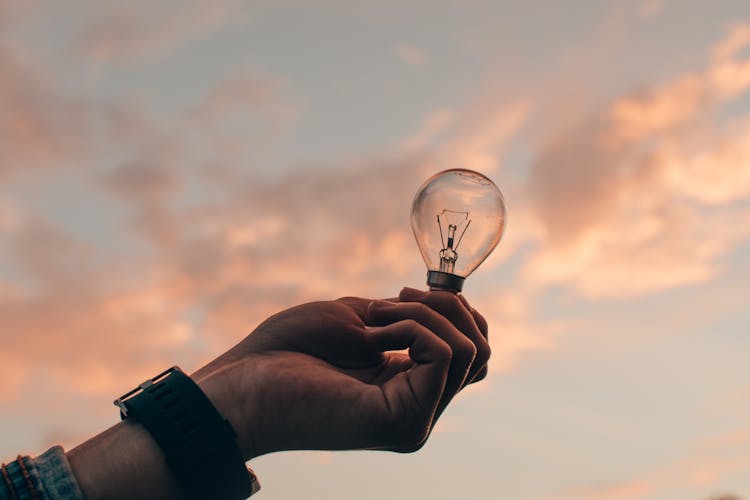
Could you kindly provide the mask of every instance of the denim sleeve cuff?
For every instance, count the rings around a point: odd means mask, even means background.
[[[21,457],[3,467],[3,479],[0,483],[0,500],[11,499],[23,500],[28,499],[53,500],[85,500],[79,487],[63,449],[61,446],[55,446],[36,458]]]

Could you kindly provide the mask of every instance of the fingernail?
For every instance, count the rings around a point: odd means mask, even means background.
[[[383,309],[391,307],[394,307],[394,304],[388,301],[382,300],[373,300],[369,305],[370,310],[371,309]]]

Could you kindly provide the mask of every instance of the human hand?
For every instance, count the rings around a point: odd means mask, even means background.
[[[429,322],[428,318],[435,318],[424,311],[424,305],[452,322],[454,329],[445,330],[451,337],[450,342],[453,352],[452,363],[443,397],[438,405],[436,417],[440,415],[455,394],[468,384],[479,382],[486,377],[488,370],[487,366],[491,353],[488,337],[488,325],[484,317],[470,306],[465,296],[446,291],[427,292],[411,288],[403,288],[398,299],[400,303],[412,303],[411,307],[403,306],[402,313],[423,318],[425,322]],[[379,316],[380,321],[391,319],[387,311]]]
[[[229,418],[240,436],[240,444],[247,459],[269,452],[292,449],[351,449],[374,448],[413,452],[423,445],[437,418],[451,399],[464,386],[485,376],[489,349],[486,338],[486,322],[462,297],[446,292],[422,292],[405,288],[398,301],[376,301],[350,297],[328,302],[316,302],[295,307],[272,316],[235,347],[193,375],[222,413]],[[408,348],[410,353],[393,352]]]

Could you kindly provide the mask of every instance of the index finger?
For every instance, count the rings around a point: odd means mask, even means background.
[[[399,300],[407,302],[420,302],[430,307],[450,320],[454,325],[476,345],[476,355],[466,378],[467,382],[481,379],[486,373],[486,365],[492,353],[486,335],[479,326],[475,316],[482,323],[486,330],[486,322],[481,315],[476,316],[466,306],[467,302],[461,296],[451,292],[439,291],[426,292],[410,288],[405,288],[400,292]]]

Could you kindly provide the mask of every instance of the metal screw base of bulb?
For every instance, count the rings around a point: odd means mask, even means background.
[[[465,278],[457,275],[440,271],[429,270],[427,274],[427,284],[430,288],[430,290],[436,290],[451,291],[457,293],[459,293],[462,289]]]

